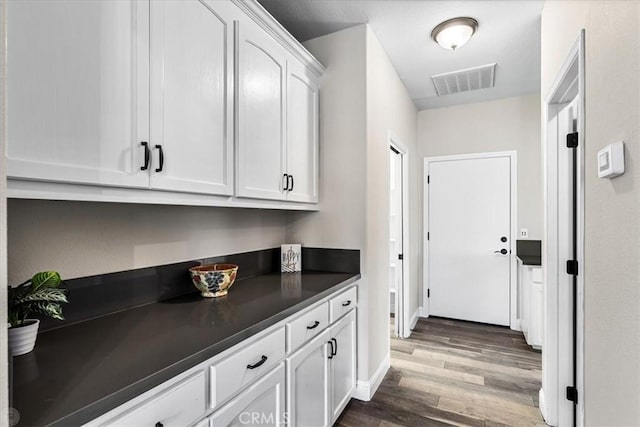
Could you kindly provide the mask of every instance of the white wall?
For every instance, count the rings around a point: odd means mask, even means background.
[[[408,147],[414,157],[417,125],[415,107],[376,37],[367,25],[361,25],[305,42],[306,47],[327,67],[321,85],[321,177],[320,212],[307,215],[289,213],[288,239],[308,245],[360,249],[362,265],[358,317],[358,380],[368,381],[389,355],[389,285],[388,281],[389,243],[389,136],[390,131]],[[412,286],[417,296],[417,260],[413,263]],[[419,242],[412,242],[412,258],[419,259]],[[415,178],[417,171],[414,159],[410,174]],[[412,215],[412,223],[419,223],[419,217]]]
[[[408,149],[409,171],[409,252],[405,258],[410,266],[409,276],[404,279],[409,285],[410,302],[407,308],[410,318],[416,313],[421,301],[419,288],[418,269],[421,264],[421,224],[419,212],[420,198],[418,194],[419,167],[417,148],[417,110],[406,89],[386,53],[371,28],[367,27],[367,209],[368,216],[367,227],[367,257],[366,262],[371,281],[382,286],[386,284],[388,290],[389,265],[389,214],[390,210],[389,169],[389,133]],[[369,324],[373,330],[386,329],[389,321],[385,311],[388,306],[388,293],[377,292],[372,295],[370,303]],[[377,342],[372,346],[388,352],[389,344],[389,335],[387,332],[384,342]]]
[[[25,280],[38,271],[54,269],[67,279],[227,254],[277,247],[285,240],[285,213],[277,211],[222,208],[53,201],[21,200],[11,199],[8,205],[9,283],[15,284]]]
[[[469,104],[445,108],[424,110],[418,113],[419,139],[419,152],[421,157],[517,150],[518,186],[518,222],[517,229],[528,228],[530,239],[541,239],[543,234],[543,198],[542,187],[540,98],[538,93],[529,95],[473,104]]]
[[[634,426],[640,423],[640,177],[637,167],[640,150],[640,1],[594,1],[582,2],[553,0],[545,3],[542,16],[542,95],[546,96],[564,60],[582,28],[586,29],[586,56],[585,205],[585,426]],[[596,154],[599,149],[618,140],[626,141],[626,174],[613,180],[597,179]]]
[[[320,97],[320,211],[312,214],[289,213],[288,219],[287,240],[309,246],[328,247],[346,249],[360,249],[362,278],[359,283],[358,334],[358,380],[366,381],[369,377],[369,354],[368,309],[370,286],[366,263],[366,128],[366,26],[357,26],[342,31],[308,41],[304,45],[327,68],[322,78]]]

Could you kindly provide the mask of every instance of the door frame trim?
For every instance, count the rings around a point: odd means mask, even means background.
[[[429,288],[429,262],[429,241],[426,237],[429,230],[429,186],[427,182],[430,163],[457,160],[488,159],[486,158],[506,157],[510,158],[510,203],[511,207],[510,218],[510,235],[509,245],[510,255],[510,295],[509,299],[510,325],[511,330],[518,328],[517,307],[517,263],[515,249],[515,242],[517,235],[517,151],[511,149],[510,151],[486,152],[455,155],[424,157],[423,180],[423,279],[422,302],[426,317],[429,317],[430,311],[429,300],[426,293]]]
[[[560,324],[558,309],[566,303],[556,282],[553,288],[551,278],[558,277],[560,270],[556,267],[564,262],[558,258],[558,222],[559,209],[557,203],[558,181],[557,162],[557,146],[560,142],[557,129],[551,132],[549,121],[558,113],[558,105],[577,98],[578,111],[577,118],[578,143],[577,152],[577,237],[577,250],[578,272],[577,276],[576,327],[576,376],[574,385],[578,392],[575,425],[584,426],[584,279],[585,251],[584,247],[585,225],[585,119],[586,115],[585,102],[585,30],[581,29],[557,74],[547,94],[543,99],[542,111],[543,119],[543,147],[544,213],[545,222],[542,252],[545,293],[545,326],[543,342],[542,388],[540,392],[540,405],[544,419],[549,424],[554,425],[563,424],[568,417],[566,409],[564,387],[571,384],[561,384],[561,378],[566,378],[571,367],[567,367],[567,361],[572,359],[572,355],[565,352],[559,345],[561,332],[568,327]]]
[[[411,320],[409,311],[410,305],[410,246],[409,242],[410,236],[409,207],[409,150],[392,131],[388,131],[388,141],[389,147],[393,148],[401,154],[402,158],[402,229],[402,241],[403,266],[402,271],[403,277],[401,290],[402,316],[401,323],[400,338],[408,338],[411,333]],[[396,290],[396,298],[399,295]],[[387,308],[390,305],[388,301]]]

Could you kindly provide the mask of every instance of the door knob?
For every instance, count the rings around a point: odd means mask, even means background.
[[[502,249],[498,251],[494,251],[494,253],[499,253],[505,255],[508,253],[507,249]]]
[[[506,236],[503,236],[500,238],[501,242],[505,243],[503,242],[507,242],[507,238]]]

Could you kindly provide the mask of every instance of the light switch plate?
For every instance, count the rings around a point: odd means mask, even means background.
[[[520,238],[528,238],[528,229],[524,228],[523,227],[520,231]]]

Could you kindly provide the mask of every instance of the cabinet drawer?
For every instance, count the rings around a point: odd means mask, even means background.
[[[330,323],[333,323],[356,306],[357,302],[357,287],[354,286],[346,291],[335,297],[330,299],[329,303],[330,307]]]
[[[287,353],[291,353],[307,341],[315,336],[329,325],[328,303],[325,302],[296,318],[286,324],[287,336]]]
[[[211,398],[210,407],[214,408],[245,386],[255,381],[285,357],[285,335],[284,326],[274,332],[233,353],[225,359],[210,367],[211,379]]]
[[[285,410],[285,374],[284,365],[282,361],[276,368],[252,384],[219,409],[215,411],[209,419],[210,427],[232,426],[236,427],[249,426],[261,426],[284,427],[290,425],[287,421],[287,414]]]
[[[111,419],[102,425],[125,427],[136,427],[146,425],[152,426],[160,423],[165,427],[179,427],[192,424],[205,414],[205,373],[200,371],[153,397],[149,399],[118,417]]]

